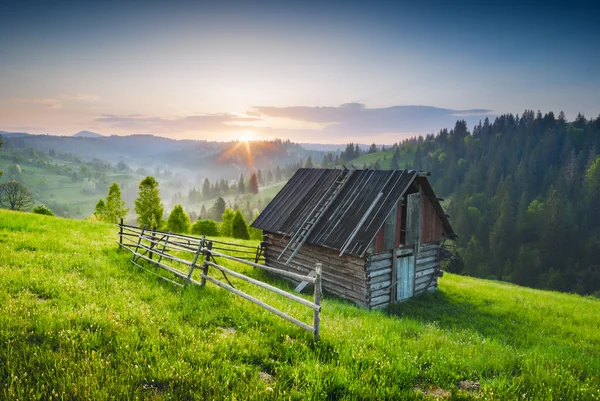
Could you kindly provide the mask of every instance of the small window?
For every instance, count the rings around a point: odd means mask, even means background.
[[[389,214],[385,222],[384,229],[384,250],[394,249],[396,246],[396,235],[397,213],[397,206],[396,205],[392,211]]]

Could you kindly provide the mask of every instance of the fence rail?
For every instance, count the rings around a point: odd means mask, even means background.
[[[207,281],[252,302],[294,324],[312,333],[318,342],[320,336],[321,284],[322,267],[320,263],[316,263],[314,274],[305,276],[258,263],[265,260],[262,246],[256,247],[219,241],[203,237],[196,237],[127,225],[120,221],[119,228],[119,246],[133,253],[131,263],[167,281],[184,288],[190,285],[205,286]],[[231,261],[240,263],[295,280],[314,284],[314,302],[238,272],[219,263],[216,258],[223,262]],[[292,301],[309,308],[313,311],[313,326],[307,324],[244,292],[237,288],[230,282],[228,275],[284,297]],[[158,273],[159,268],[169,272],[184,282],[175,281]],[[210,275],[209,267],[221,273],[227,284]],[[192,278],[194,271],[199,268],[201,281],[197,281]],[[193,255],[192,260],[187,260],[185,255]],[[147,266],[154,265],[154,271]],[[147,263],[140,263],[140,259]]]

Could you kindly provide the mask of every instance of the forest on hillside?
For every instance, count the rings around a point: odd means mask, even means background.
[[[417,140],[414,167],[431,172],[431,179],[438,195],[452,197],[448,211],[453,226],[459,236],[455,247],[462,260],[453,267],[456,272],[473,276],[503,280],[527,286],[587,294],[600,293],[600,117],[588,120],[581,113],[573,122],[567,122],[562,112],[556,117],[551,111],[543,116],[540,112],[526,111],[520,116],[510,114],[499,116],[491,123],[487,118],[469,131],[464,121],[458,121],[453,130],[444,130]]]

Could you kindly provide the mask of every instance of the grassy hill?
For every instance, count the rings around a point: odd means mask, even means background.
[[[0,213],[0,399],[156,399],[312,399],[418,399],[444,397],[451,399],[482,399],[597,400],[600,396],[600,299],[529,289],[507,284],[446,274],[437,293],[396,305],[388,311],[367,311],[327,296],[323,302],[322,342],[315,344],[310,334],[215,286],[182,290],[132,266],[129,252],[117,250],[115,226],[5,211]],[[283,310],[310,322],[310,311],[258,290],[254,294]],[[257,269],[232,266],[252,276],[289,288],[288,284],[273,280]],[[479,382],[480,390],[460,389],[460,381]],[[238,280],[232,280],[235,285],[244,288]]]
[[[379,152],[368,154],[363,155],[355,159],[348,163],[353,165],[359,168],[363,168],[368,167],[374,165],[378,161],[380,165],[381,169],[389,169],[391,160],[394,152],[388,151]],[[401,149],[400,154],[399,162],[399,166],[401,169],[404,168],[407,163],[413,163],[414,159],[414,153],[410,152],[405,149]]]

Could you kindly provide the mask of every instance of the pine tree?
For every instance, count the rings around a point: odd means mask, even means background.
[[[159,226],[164,212],[164,208],[161,202],[160,191],[158,187],[158,183],[154,177],[148,176],[140,182],[138,197],[135,201],[135,209],[137,216],[137,221],[140,226],[145,226],[150,228]]]
[[[248,228],[248,226],[245,220],[243,215],[240,210],[237,210],[234,215],[232,219],[232,223],[231,233],[234,238],[243,239],[250,239]]]
[[[234,234],[232,234],[233,220],[235,213],[232,209],[228,208],[227,207],[222,215],[221,221],[220,232],[222,236],[230,237]]]
[[[304,166],[306,168],[311,168],[315,167],[313,165],[312,157],[310,156],[309,156],[306,161],[306,162]]]
[[[225,211],[226,207],[226,203],[222,197],[218,197],[211,208],[210,215],[211,218],[215,220],[219,220]]]
[[[125,207],[125,201],[122,199],[120,186],[116,182],[112,182],[114,183],[110,186],[108,194],[106,198],[106,202],[104,212],[104,220],[110,223],[116,224],[127,215],[129,209]]]
[[[97,220],[104,220],[105,207],[105,203],[103,199],[100,199],[97,203],[95,207],[94,215]]]
[[[259,191],[259,187],[258,178],[256,174],[254,173],[253,172],[250,178],[248,191],[253,194],[257,194]]]
[[[211,184],[208,178],[207,177],[204,181],[202,191],[202,195],[204,200],[206,200],[212,198]]]
[[[240,179],[238,183],[238,193],[243,194],[246,192],[244,180],[243,174],[241,174]]]
[[[184,211],[181,205],[177,204],[173,209],[168,218],[167,223],[167,228],[171,231],[175,233],[186,233],[189,231],[191,223],[188,215]]]

